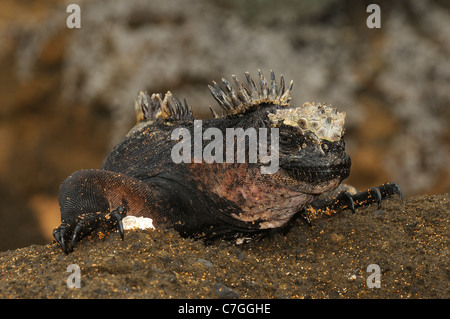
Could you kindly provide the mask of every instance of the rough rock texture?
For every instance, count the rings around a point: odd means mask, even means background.
[[[69,174],[77,169],[98,167],[111,146],[131,128],[134,119],[133,102],[138,91],[163,92],[170,90],[180,98],[186,97],[197,115],[208,114],[208,104],[214,104],[206,85],[224,75],[271,68],[295,81],[295,101],[327,102],[347,113],[347,148],[353,161],[349,182],[360,190],[391,180],[398,182],[406,194],[442,194],[450,188],[450,149],[449,32],[448,0],[417,0],[381,3],[382,28],[370,30],[366,26],[366,8],[370,1],[361,2],[333,0],[323,1],[284,1],[280,4],[267,0],[204,1],[136,0],[124,2],[120,0],[80,1],[82,12],[82,29],[71,30],[66,27],[66,5],[57,0],[27,1],[0,1],[0,141],[0,218],[7,223],[0,235],[0,250],[45,242],[59,222],[56,194],[58,185]]]
[[[202,242],[181,238],[176,232],[148,230],[128,231],[122,243],[117,232],[103,239],[85,238],[72,254],[65,255],[56,244],[37,245],[0,253],[0,298],[284,298],[450,298],[449,250],[450,195],[446,194],[437,196],[421,196],[407,199],[401,202],[395,199],[383,203],[382,210],[376,210],[376,205],[360,210],[355,214],[348,212],[329,218],[317,219],[311,229],[298,219],[287,236],[276,234],[261,241],[238,246],[220,242],[206,247]],[[368,288],[366,281],[371,272],[367,272],[367,266],[377,264],[381,270],[381,288]],[[67,266],[77,264],[81,271],[81,288],[67,288],[67,277],[73,273],[67,271]]]

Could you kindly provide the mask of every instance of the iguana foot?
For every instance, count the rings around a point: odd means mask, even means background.
[[[122,223],[122,219],[126,216],[126,209],[121,205],[111,212],[105,213],[99,212],[80,214],[73,223],[68,223],[63,220],[61,225],[53,231],[53,236],[60,245],[63,251],[67,254],[72,251],[78,241],[87,235],[91,234],[94,230],[98,230],[99,228],[108,229],[112,229],[117,228],[123,241],[124,238],[124,231]]]
[[[318,215],[323,214],[331,215],[338,212],[349,208],[354,214],[356,208],[374,203],[378,203],[378,209],[381,208],[381,201],[395,194],[402,198],[402,193],[398,183],[386,183],[380,186],[368,189],[367,191],[357,193],[353,195],[346,191],[340,192],[336,197],[322,200],[318,200],[306,207],[301,212],[301,216],[306,220],[309,225],[311,225],[311,219]]]

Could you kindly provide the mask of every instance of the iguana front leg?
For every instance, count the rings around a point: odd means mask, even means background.
[[[164,218],[157,208],[160,191],[146,183],[119,173],[98,169],[77,171],[66,179],[61,185],[59,192],[59,201],[61,212],[61,225],[53,231],[53,236],[65,253],[71,252],[79,240],[86,236],[95,232],[118,230],[123,240],[124,234],[122,219],[127,215],[142,216],[152,218],[154,223],[159,225],[163,224]]]
[[[379,209],[381,206],[381,201],[395,194],[399,195],[400,200],[402,197],[402,193],[398,183],[386,183],[380,186],[368,189],[367,191],[359,192],[351,194],[347,191],[342,191],[336,196],[332,198],[317,200],[302,210],[300,214],[306,219],[307,223],[311,225],[311,220],[321,214],[331,215],[343,210],[350,209],[354,214],[356,208],[372,204],[377,203]]]

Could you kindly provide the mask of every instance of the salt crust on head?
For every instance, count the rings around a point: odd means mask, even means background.
[[[280,122],[286,125],[300,128],[304,132],[309,131],[315,134],[319,139],[334,142],[339,141],[343,135],[346,112],[337,112],[337,110],[330,105],[324,104],[318,104],[306,102],[300,107],[281,108],[276,110],[276,114],[270,113],[268,117],[274,125],[278,124]]]

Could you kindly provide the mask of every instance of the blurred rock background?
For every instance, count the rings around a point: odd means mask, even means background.
[[[209,116],[208,105],[216,105],[206,85],[234,73],[243,79],[245,70],[256,76],[259,67],[268,75],[270,69],[294,81],[293,103],[301,104],[306,101],[328,102],[347,113],[346,132],[347,147],[353,163],[349,183],[361,190],[390,181],[398,181],[406,195],[447,193],[450,188],[450,3],[444,0],[376,1],[325,0],[321,1],[219,0],[113,0],[75,1],[81,6],[81,29],[69,29],[66,25],[68,1],[44,0],[2,0],[0,7],[0,251],[50,241],[52,229],[59,225],[58,187],[62,180],[75,170],[98,167],[107,153],[134,124],[134,99],[140,89],[156,92],[171,90],[175,96],[187,99],[197,117]],[[369,29],[366,25],[367,5],[377,2],[381,8],[381,29]]]

